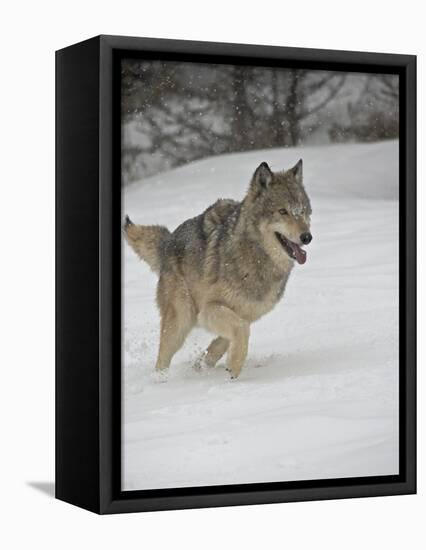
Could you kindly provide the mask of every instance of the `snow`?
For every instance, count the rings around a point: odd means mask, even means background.
[[[312,225],[313,241],[309,246],[306,265],[295,266],[282,301],[267,315],[252,326],[248,360],[238,380],[230,381],[222,360],[216,368],[197,372],[191,365],[213,337],[200,329],[195,329],[172,361],[167,383],[158,383],[153,374],[159,337],[159,317],[155,303],[156,276],[124,244],[123,261],[124,298],[122,489],[127,490],[398,474],[398,141],[369,144],[332,145],[304,148],[275,149],[213,157],[161,174],[123,189],[123,210],[137,223],[162,223],[172,230],[184,220],[198,214],[220,197],[242,199],[254,169],[264,160],[275,170],[293,166],[300,157],[304,162],[304,179],[313,207]]]

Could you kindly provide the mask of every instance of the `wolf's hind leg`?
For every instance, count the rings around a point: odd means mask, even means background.
[[[237,378],[240,372],[247,355],[249,335],[250,330],[249,323],[241,318],[233,311],[228,307],[218,303],[210,303],[200,313],[200,320],[206,328],[214,332],[224,339],[229,340],[229,348],[227,360],[227,366],[231,373],[232,378]]]
[[[194,324],[191,319],[178,312],[174,306],[170,305],[165,312],[161,320],[161,327],[159,351],[156,366],[156,370],[163,370],[169,367],[171,360],[174,355],[182,346],[186,338]]]
[[[156,369],[162,371],[168,368],[172,358],[176,352],[180,349],[189,333],[195,324],[196,319],[191,299],[185,292],[184,288],[179,288],[178,284],[169,292],[163,292],[160,280],[158,296],[158,300],[161,314],[161,324],[160,341]],[[167,299],[163,298],[167,295]]]

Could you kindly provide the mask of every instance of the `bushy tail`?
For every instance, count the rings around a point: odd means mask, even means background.
[[[169,231],[166,227],[156,225],[152,226],[140,225],[136,225],[126,215],[123,229],[127,242],[140,258],[147,262],[153,271],[158,273],[160,269],[161,257],[161,250],[164,246],[171,235]]]

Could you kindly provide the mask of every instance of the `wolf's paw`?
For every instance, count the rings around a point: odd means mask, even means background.
[[[200,371],[208,369],[211,367],[208,362],[206,358],[207,356],[206,352],[203,352],[196,360],[193,365],[193,369],[197,371]]]
[[[163,383],[167,382],[168,378],[168,369],[161,370],[159,369],[155,369],[151,374],[151,380],[155,383]]]
[[[231,368],[227,367],[226,366],[226,370],[230,375],[230,379],[231,381],[235,381],[239,376],[240,375],[240,371],[237,372],[232,370]]]

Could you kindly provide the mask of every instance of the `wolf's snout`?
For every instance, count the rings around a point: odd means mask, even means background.
[[[300,238],[301,242],[305,245],[309,244],[312,240],[312,236],[311,233],[308,232],[300,234]]]

